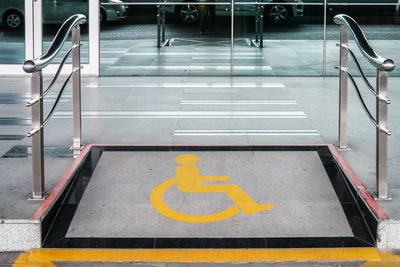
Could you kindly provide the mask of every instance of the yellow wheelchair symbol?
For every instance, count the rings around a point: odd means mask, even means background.
[[[175,161],[182,165],[176,168],[176,178],[169,179],[163,182],[154,188],[150,196],[150,200],[154,208],[161,214],[171,219],[191,223],[203,223],[214,222],[226,219],[238,214],[241,210],[246,214],[250,214],[270,209],[272,209],[274,206],[270,204],[259,204],[250,197],[246,192],[236,185],[224,184],[206,185],[202,184],[202,181],[227,181],[231,178],[228,176],[208,176],[200,175],[198,167],[193,165],[200,159],[196,155],[190,154],[185,154],[176,157]],[[164,201],[164,194],[169,188],[176,184],[180,191],[188,193],[214,193],[218,192],[225,193],[229,196],[236,205],[231,206],[225,210],[218,213],[206,215],[191,215],[178,212],[170,208]]]

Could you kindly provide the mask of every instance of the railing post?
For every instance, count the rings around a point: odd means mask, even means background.
[[[263,29],[264,21],[263,23],[264,10],[264,6],[260,6],[260,21],[259,19],[260,27],[259,25],[260,45],[258,46],[263,47]]]
[[[165,24],[166,18],[165,7],[167,6],[163,5],[162,6],[162,13],[161,11],[162,17],[161,15],[162,22],[161,20],[162,24],[162,34],[161,38],[163,43],[165,42]]]
[[[43,93],[43,82],[42,71],[39,71],[32,73],[31,82],[31,100],[38,100],[31,106],[32,120],[32,130],[33,136],[31,136],[32,140],[32,160],[33,182],[33,190],[31,200],[43,200],[45,197],[45,187],[44,164],[44,148],[43,117],[43,101],[42,97]]]
[[[72,45],[74,48],[72,52],[72,70],[74,73],[72,77],[73,81],[72,80],[73,115],[73,122],[74,128],[73,143],[72,148],[74,152],[74,156],[79,155],[82,147],[81,134],[82,133],[81,126],[81,72],[80,49],[80,28],[79,24],[74,26],[72,30]]]
[[[260,15],[259,5],[256,5],[255,8],[255,41],[258,42],[259,40],[259,16],[260,18],[259,13]],[[257,1],[256,1],[257,3],[259,2]]]
[[[387,84],[387,73],[381,70],[377,70],[376,93],[376,120],[377,124],[376,133],[376,177],[377,199],[388,199],[389,197],[388,193],[387,172],[387,165],[388,143],[388,136],[386,132],[387,130],[387,113],[388,109],[386,100],[388,95]]]
[[[161,9],[160,5],[159,4],[157,7],[157,47],[161,47],[161,11],[160,13]]]
[[[338,149],[348,149],[347,142],[347,110],[348,88],[348,79],[346,73],[348,66],[348,52],[347,48],[348,44],[348,29],[344,25],[340,25],[340,74],[339,97],[339,140]]]

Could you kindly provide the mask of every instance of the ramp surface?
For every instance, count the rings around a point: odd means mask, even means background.
[[[340,237],[353,235],[342,208],[316,151],[268,151],[242,152],[220,151],[202,152],[198,151],[178,152],[168,152],[104,152],[99,162],[68,230],[67,237],[214,237]],[[216,222],[204,223],[188,223],[166,218],[155,210],[150,201],[150,194],[157,185],[170,178],[176,177],[175,168],[179,166],[173,159],[181,154],[193,154],[201,158],[197,164],[201,175],[228,175],[232,179],[222,182],[202,182],[206,184],[236,184],[257,202],[274,205],[273,209],[251,214],[240,213],[228,219]],[[179,190],[176,186],[172,186],[165,194],[164,198],[167,205],[178,212],[195,215],[202,215],[216,213],[224,210],[234,203],[225,193],[186,193]]]
[[[44,247],[85,248],[309,248],[334,247],[374,247],[377,224],[377,218],[341,168],[347,166],[340,160],[336,161],[337,152],[332,145],[230,146],[208,146],[194,145],[190,146],[104,145],[89,145],[63,178],[65,184],[56,186],[62,191],[52,194],[48,199],[54,199],[54,204],[47,201],[44,207],[51,205],[42,222]]]

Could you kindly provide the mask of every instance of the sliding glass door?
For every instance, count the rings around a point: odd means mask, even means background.
[[[276,75],[291,76],[336,76],[339,72],[333,68],[338,65],[338,52],[339,27],[333,23],[333,16],[340,13],[348,14],[358,21],[372,44],[384,57],[396,58],[398,51],[400,12],[398,0],[383,0],[378,2],[373,0],[235,0],[209,0],[205,1],[189,0],[134,0],[117,1],[107,0],[19,0],[17,1],[2,1],[0,5],[0,13],[2,21],[0,28],[1,39],[0,44],[0,70],[2,74],[24,74],[21,67],[24,60],[39,56],[48,46],[63,20],[71,14],[83,13],[89,17],[88,22],[82,29],[82,60],[84,64],[83,73],[98,75],[171,75],[194,76],[272,76]],[[393,76],[400,76],[400,68],[389,74]],[[49,67],[48,72],[55,72],[55,68]],[[367,74],[372,75],[374,71],[367,69]]]
[[[100,38],[100,75],[107,75],[224,75],[230,75],[231,67],[230,4],[218,0],[206,2],[175,2],[170,5],[166,2],[132,3],[125,3],[126,11],[126,16],[120,19],[108,20],[101,25]],[[103,6],[109,6],[105,2]]]

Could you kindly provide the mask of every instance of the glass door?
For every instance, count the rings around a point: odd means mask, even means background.
[[[235,30],[234,34],[235,38],[233,75],[258,76],[321,76],[323,73],[323,46],[324,42],[323,25],[323,12],[317,12],[323,10],[323,0],[317,0],[313,3],[305,3],[300,0],[280,1],[235,0]]]
[[[43,2],[42,14],[43,32],[43,40],[42,51],[45,52],[48,48],[53,40],[59,29],[61,24],[71,16],[77,14],[83,14],[88,18],[86,23],[81,26],[81,64],[89,64],[89,39],[88,35],[89,29],[89,5],[88,0],[42,0]],[[56,57],[53,61],[53,63],[60,63],[63,57],[70,47],[69,45],[64,45],[61,52]],[[66,60],[67,65],[71,63],[72,58],[70,57]],[[71,38],[70,36],[68,42],[70,42]]]
[[[25,30],[29,31],[31,29],[25,27],[25,22],[31,18],[31,14],[32,8],[26,10],[26,6],[31,7],[29,3],[25,3],[24,0],[17,0],[13,1],[0,1],[0,37],[0,70],[2,74],[23,74],[21,66],[25,59],[32,52],[27,51],[25,43],[30,42],[32,38],[25,31]]]
[[[310,76],[337,75],[337,71],[332,67],[337,65],[338,55],[337,44],[339,27],[333,23],[333,15],[340,13],[347,13],[354,17],[365,30],[370,40],[389,53],[394,53],[398,38],[399,5],[397,0],[386,0],[382,2],[355,0],[296,0],[271,2],[271,0],[235,0],[233,7],[229,0],[211,0],[183,2],[183,0],[166,0],[162,2],[154,0],[139,1],[83,0],[18,0],[14,1],[1,1],[0,6],[2,16],[0,50],[0,70],[2,74],[25,74],[20,67],[25,59],[31,59],[38,56],[46,49],[61,23],[71,13],[83,13],[89,17],[88,23],[82,29],[82,50],[83,74],[106,75],[169,75],[202,76],[259,75]],[[57,69],[51,65],[45,72],[54,73]],[[399,69],[390,74],[398,76]],[[324,10],[328,14],[324,18]]]
[[[126,16],[109,18],[101,24],[100,41],[100,73],[105,76],[122,75],[196,75],[225,76],[230,74],[231,67],[230,62],[231,49],[230,40],[230,16],[231,4],[225,0],[193,1],[189,2],[168,0],[163,2],[150,1],[146,3],[125,2],[118,5],[112,5],[115,9],[120,8],[126,10]],[[103,12],[102,6],[111,7],[104,1],[99,9]],[[168,2],[174,2],[170,6]]]
[[[69,17],[74,14],[84,14],[87,18],[87,22],[81,26],[81,41],[82,45],[81,52],[83,67],[82,74],[87,75],[98,75],[98,35],[97,37],[99,19],[98,14],[99,0],[43,0],[18,0],[16,1],[2,1],[0,4],[0,13],[2,7],[12,8],[14,10],[17,3],[23,3],[23,24],[15,29],[8,31],[6,35],[13,39],[13,45],[7,45],[12,50],[9,54],[9,59],[4,58],[3,62],[0,62],[0,70],[2,74],[26,74],[22,69],[22,65],[26,59],[33,59],[39,57],[50,45],[62,23]],[[50,65],[43,70],[44,75],[56,74],[57,69],[61,58],[57,58]],[[22,45],[25,44],[25,55],[23,56]],[[67,73],[69,68],[63,68],[63,73]],[[23,43],[22,35],[23,31],[25,39]],[[1,64],[7,64],[6,60],[12,65],[1,65]],[[6,30],[4,24],[1,26]]]
[[[318,76],[323,75],[324,31],[323,0],[315,0],[311,3],[298,0],[276,2],[252,0],[239,0],[233,3],[226,0],[209,0],[185,2],[175,1],[170,5],[166,2],[139,2],[101,3],[100,11],[104,12],[102,6],[126,7],[126,16],[102,23],[100,37],[100,75],[168,75],[201,76],[259,75],[263,76],[284,75]]]

